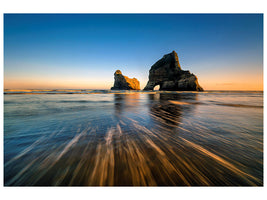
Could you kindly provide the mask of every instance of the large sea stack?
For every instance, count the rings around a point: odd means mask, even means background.
[[[122,72],[120,70],[116,70],[116,72],[114,74],[114,86],[110,89],[113,90],[140,90],[140,85],[139,81],[135,78],[129,78],[126,76],[122,75]]]
[[[178,91],[203,91],[203,88],[199,85],[197,77],[192,73],[189,71],[182,70],[179,61],[177,54],[174,50],[172,53],[164,55],[162,59],[158,60],[151,68],[149,71],[149,80],[144,90],[153,90],[155,86],[160,85],[159,90]]]

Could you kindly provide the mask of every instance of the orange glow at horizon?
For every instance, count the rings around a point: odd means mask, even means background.
[[[246,73],[229,73],[229,74],[225,72],[224,73],[220,72],[222,73],[213,73],[217,75],[206,74],[201,76],[198,76],[198,80],[201,86],[206,90],[244,90],[259,91],[263,91],[263,73],[255,73],[253,74],[248,72]]]
[[[91,79],[77,79],[79,78],[68,79],[58,78],[57,80],[53,79],[45,78],[37,78],[4,78],[4,89],[110,89],[113,85],[114,80],[112,76],[109,80],[95,79],[97,78]],[[248,75],[240,77],[226,77],[226,75],[219,75],[221,76],[211,78],[203,76],[198,76],[198,80],[200,85],[206,90],[250,90],[263,91],[263,75]],[[141,90],[146,86],[147,80],[140,80]]]
[[[4,82],[4,89],[110,89],[110,88],[113,84],[113,82],[109,81],[105,81],[105,83],[104,84],[102,80],[93,80],[87,79],[89,80],[68,79],[64,80],[64,79],[53,80],[49,79],[35,79],[31,78],[31,79],[20,78],[18,79],[5,79]]]

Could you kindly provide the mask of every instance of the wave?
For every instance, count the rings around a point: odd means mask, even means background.
[[[131,94],[136,93],[143,94],[152,94],[165,93],[169,94],[184,93],[198,93],[207,94],[205,93],[212,94],[224,93],[227,94],[242,94],[247,93],[251,95],[252,94],[261,94],[264,92],[262,91],[206,91],[202,92],[194,91],[153,91],[133,90],[102,90],[82,89],[56,89],[52,90],[46,89],[24,89],[26,90],[18,89],[5,89],[3,94],[10,95],[17,95],[19,94],[24,95],[22,94],[27,95],[25,94],[31,95],[36,94],[34,95],[47,94]]]
[[[216,103],[216,105],[225,106],[235,107],[239,107],[254,108],[263,108],[263,106],[257,105],[252,105],[240,104],[236,104],[222,103]]]
[[[170,103],[178,105],[216,105],[223,106],[236,107],[253,108],[263,108],[263,106],[259,105],[254,105],[242,104],[238,104],[222,103],[214,103],[217,101],[208,101],[211,103],[197,102],[187,102],[179,101],[169,100]]]
[[[61,103],[108,103],[112,101],[98,100],[94,101],[86,100],[79,100],[75,101],[67,100],[62,100],[60,101],[56,101],[54,102]]]

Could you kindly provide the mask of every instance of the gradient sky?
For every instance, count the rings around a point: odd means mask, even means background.
[[[182,69],[188,70],[197,75],[200,85],[207,90],[263,90],[263,15],[259,14],[151,14],[4,14],[4,89],[13,89],[110,89],[114,81],[114,72],[119,68],[125,76],[135,77],[141,82],[141,89],[147,84],[150,67],[165,54],[175,50],[178,54]]]

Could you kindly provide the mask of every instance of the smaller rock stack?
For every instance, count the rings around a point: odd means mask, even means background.
[[[129,78],[126,76],[122,75],[122,72],[120,70],[116,70],[116,72],[114,74],[114,86],[110,88],[112,89],[110,90],[140,90],[140,85],[139,81],[135,78]]]

